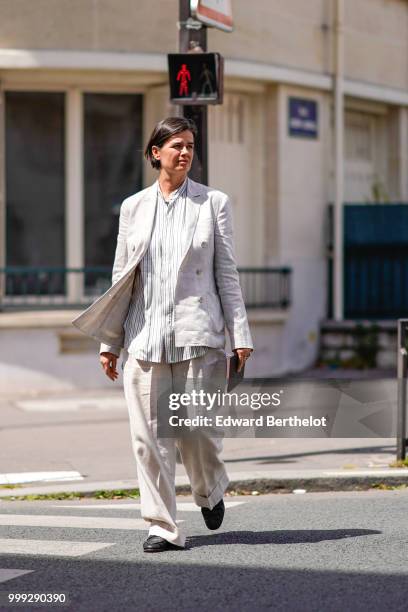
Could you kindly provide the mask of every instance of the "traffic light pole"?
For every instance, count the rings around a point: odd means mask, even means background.
[[[183,116],[193,120],[197,126],[198,134],[196,141],[194,161],[190,173],[190,177],[194,180],[204,184],[208,184],[208,129],[207,124],[208,120],[207,105],[202,105],[196,106],[182,105]],[[187,21],[191,18],[190,9],[190,0],[179,0],[179,53],[186,53],[192,51],[195,47],[199,47],[200,51],[207,51],[207,28],[203,23],[199,29],[192,26],[197,22],[190,23]]]

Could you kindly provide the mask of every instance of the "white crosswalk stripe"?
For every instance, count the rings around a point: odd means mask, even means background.
[[[0,526],[19,526],[42,527],[74,528],[79,529],[104,529],[127,530],[145,530],[147,524],[143,519],[133,518],[129,519],[125,518],[99,517],[89,517],[66,515],[49,515],[45,514],[41,515],[15,514],[0,514]]]
[[[37,527],[102,530],[147,530],[148,526],[142,518],[130,518],[99,516],[83,516],[70,513],[69,515],[59,514],[25,514],[3,513],[0,517],[0,527]],[[75,540],[75,541],[60,539],[33,539],[9,538],[0,538],[0,555],[51,556],[57,556],[79,557],[115,545],[115,542],[92,542]],[[72,511],[83,510],[99,511],[104,510],[140,510],[140,503],[129,502],[119,503],[109,503],[99,502],[88,504],[75,502],[68,505],[54,504],[55,508],[68,508]],[[0,568],[0,582],[8,581],[35,570]],[[194,512],[201,511],[193,502],[179,502],[177,506],[179,511]],[[225,501],[226,508],[231,508],[247,503],[242,501]],[[182,519],[177,523],[184,523]]]
[[[128,509],[140,510],[142,504],[133,502],[123,503],[102,503],[84,504],[80,502],[75,505],[71,504],[61,505],[55,505],[52,507],[67,508],[78,510],[96,510],[115,509],[119,510]],[[177,510],[187,512],[193,511],[193,513],[202,509],[192,502],[181,502],[177,504]],[[227,509],[235,507],[247,503],[242,501],[230,502],[224,502]]]
[[[0,473],[0,485],[9,484],[17,484],[37,482],[58,481],[65,481],[82,480],[85,478],[77,471],[49,471],[45,472],[28,472],[6,473]]]
[[[24,570],[20,569],[4,568],[0,568],[0,583],[3,583],[28,573],[31,573],[35,570]]]
[[[146,530],[146,522],[140,518],[132,519],[63,515],[16,514],[9,513],[0,515],[0,526],[13,527],[37,527],[83,529],[113,530]],[[91,553],[116,544],[112,542],[103,542],[73,541],[61,539],[22,539],[9,537],[0,539],[0,554],[12,555],[55,556],[63,556],[76,557]],[[0,568],[0,578],[4,575],[4,581],[19,576],[17,568],[14,574]]]
[[[25,539],[5,538],[0,540],[0,554],[17,555],[67,556],[72,557],[78,557],[114,545],[114,543],[100,542],[66,541],[68,540],[45,540]]]

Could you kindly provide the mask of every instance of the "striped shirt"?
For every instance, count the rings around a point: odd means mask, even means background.
[[[195,346],[175,347],[174,306],[177,277],[185,245],[187,180],[175,191],[171,193],[167,202],[164,199],[157,180],[157,205],[150,244],[139,265],[139,270],[136,276],[128,314],[124,324],[125,339],[123,344],[127,350],[138,359],[153,362],[161,362],[174,363],[204,355],[208,348],[204,346]]]

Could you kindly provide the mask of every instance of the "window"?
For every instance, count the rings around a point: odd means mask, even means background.
[[[5,91],[6,171],[6,266],[18,268],[8,272],[5,281],[7,303],[57,305],[86,303],[104,291],[110,285],[110,276],[116,244],[120,206],[124,199],[142,188],[143,147],[142,138],[142,106],[143,98],[141,94],[81,93],[66,90],[67,92]],[[83,185],[78,178],[81,174],[73,162],[83,160]],[[86,274],[65,271],[72,268],[80,269],[86,267]],[[65,133],[67,126],[71,133]]]
[[[5,93],[6,171],[6,262],[8,266],[21,266],[52,267],[65,265],[64,215],[65,200],[64,153],[64,94],[45,92],[16,92],[10,91]],[[64,293],[64,274],[53,275],[52,288],[46,280],[47,288],[36,282],[35,293]],[[12,283],[12,287],[8,289],[8,293],[17,294],[24,290],[16,283]],[[25,286],[24,292],[30,291],[30,287]]]
[[[369,162],[373,161],[374,145],[374,130],[375,118],[368,114],[356,112],[347,111],[346,116],[345,144],[346,146],[346,158],[349,159],[361,160]]]
[[[123,199],[142,188],[142,162],[143,156],[142,133],[142,95],[86,93],[84,97],[84,190],[85,212],[85,267],[105,266],[112,267],[117,235],[120,206]],[[87,275],[86,286],[88,292],[98,293],[109,280],[96,272]]]

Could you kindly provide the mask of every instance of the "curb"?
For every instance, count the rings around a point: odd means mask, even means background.
[[[308,492],[321,492],[340,491],[367,490],[379,485],[385,485],[385,487],[393,487],[403,485],[408,486],[408,478],[399,476],[387,477],[374,476],[360,477],[318,478],[292,479],[268,480],[264,479],[237,481],[231,483],[229,489],[247,491],[248,489],[257,491],[260,494],[275,493],[290,493],[297,489],[302,489]]]
[[[282,471],[273,474],[263,473],[232,473],[227,491],[245,494],[255,491],[260,494],[273,493],[287,493],[297,489],[304,489],[309,492],[366,490],[378,485],[393,486],[408,485],[408,468],[395,468],[380,470],[359,470],[354,473],[334,472],[319,470],[299,470],[296,477],[290,469],[291,474],[286,474]],[[116,490],[129,491],[138,488],[138,480],[126,480],[124,481],[116,481],[67,484],[57,483],[46,485],[17,487],[12,489],[0,488],[0,499],[6,500],[10,498],[35,495],[48,495],[66,493],[80,493],[85,497],[93,497],[97,491],[112,491]],[[187,477],[176,477],[176,494],[191,494],[191,489]]]

